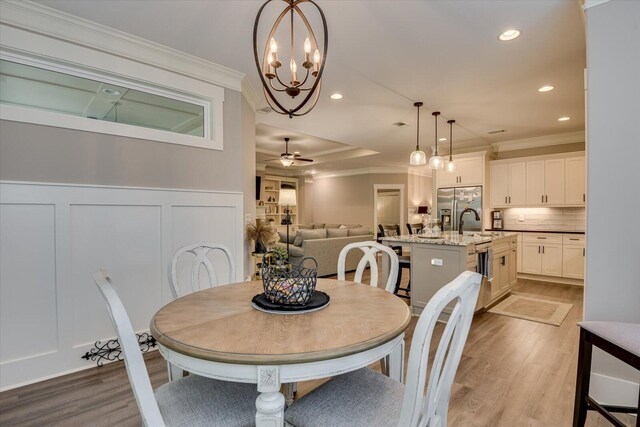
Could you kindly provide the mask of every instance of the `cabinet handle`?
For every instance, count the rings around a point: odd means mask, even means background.
[[[511,198],[512,197],[508,196],[509,200],[509,204],[511,204]]]
[[[546,237],[537,237],[537,239],[546,239]]]
[[[580,239],[576,238],[571,238],[568,240],[577,241]]]
[[[586,253],[586,249],[584,247],[583,249],[583,257],[584,257]]]
[[[545,203],[548,203],[548,197],[549,196],[545,195]]]
[[[546,247],[542,246],[542,251],[543,255],[545,252],[545,248]]]
[[[584,193],[583,194],[583,202],[586,202],[586,197]]]
[[[541,202],[544,203],[544,195],[542,195],[541,198]]]
[[[505,205],[507,202],[507,196],[505,196]]]
[[[541,251],[541,246],[539,246],[538,250],[539,248],[539,252],[538,252],[540,255]]]

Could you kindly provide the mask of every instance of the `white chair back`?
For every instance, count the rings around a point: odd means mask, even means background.
[[[338,280],[345,280],[346,260],[348,253],[354,249],[360,249],[364,254],[357,267],[354,279],[355,282],[362,283],[362,277],[365,269],[369,264],[371,277],[370,286],[378,287],[378,266],[376,256],[378,252],[383,252],[389,256],[389,276],[384,289],[393,293],[398,273],[399,263],[397,254],[393,250],[388,247],[373,241],[365,241],[363,242],[357,242],[346,245],[341,251],[339,255],[337,269],[337,276]]]
[[[410,351],[405,391],[399,426],[413,426],[446,427],[449,399],[452,385],[468,334],[473,316],[482,278],[480,274],[467,271],[439,290],[430,300],[420,316],[414,332]],[[428,370],[429,349],[435,325],[446,306],[452,310],[439,342],[430,370]],[[427,384],[427,372],[429,375]]]
[[[216,250],[221,251],[227,259],[229,271],[229,275],[227,283],[231,283],[235,281],[236,273],[235,263],[227,246],[222,244],[207,242],[199,242],[194,244],[185,246],[177,250],[173,257],[169,277],[174,298],[178,298],[188,294],[203,289],[200,285],[200,275],[201,267],[204,266],[208,274],[209,282],[209,287],[213,287],[219,284],[218,278],[214,267],[211,261],[208,257],[209,252]],[[179,258],[188,253],[192,254],[196,257],[192,261],[190,287],[183,286],[178,284],[178,277],[177,267]]]
[[[109,274],[104,270],[99,270],[93,274],[94,281],[103,295],[123,353],[127,372],[144,424],[148,426],[164,426],[164,422],[156,400],[140,348],[130,320],[124,307],[112,284]]]

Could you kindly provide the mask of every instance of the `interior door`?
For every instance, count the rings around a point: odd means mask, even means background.
[[[526,204],[529,206],[540,206],[544,204],[545,186],[545,163],[544,159],[539,161],[532,161],[526,162]]]
[[[545,244],[543,246],[542,262],[541,267],[541,274],[549,276],[556,276],[561,277],[563,272],[563,261],[562,244]]]
[[[400,203],[399,194],[395,193],[379,193],[377,197],[377,213],[378,223],[383,224],[399,224],[400,218]]]
[[[517,163],[512,163],[508,164],[509,202],[509,206],[522,206],[526,205],[526,162],[519,162]]]
[[[563,205],[565,202],[565,163],[564,159],[553,159],[549,160],[546,160],[544,168],[545,172],[545,204],[550,205]]]
[[[572,205],[585,205],[585,157],[581,156],[582,157],[568,158],[565,159],[565,203]]]
[[[508,206],[509,186],[509,164],[492,164],[490,168],[491,192],[491,206],[496,207],[504,207]]]

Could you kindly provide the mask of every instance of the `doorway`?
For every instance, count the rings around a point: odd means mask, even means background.
[[[374,227],[377,231],[378,224],[398,224],[402,232],[405,220],[405,195],[404,191],[405,189],[403,184],[374,184]]]

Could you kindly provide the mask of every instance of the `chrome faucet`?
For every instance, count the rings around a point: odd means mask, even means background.
[[[459,226],[459,234],[462,235],[463,233],[463,227],[464,223],[463,218],[464,214],[468,212],[474,212],[476,221],[480,221],[480,217],[478,212],[474,209],[470,208],[465,208],[460,215]]]

